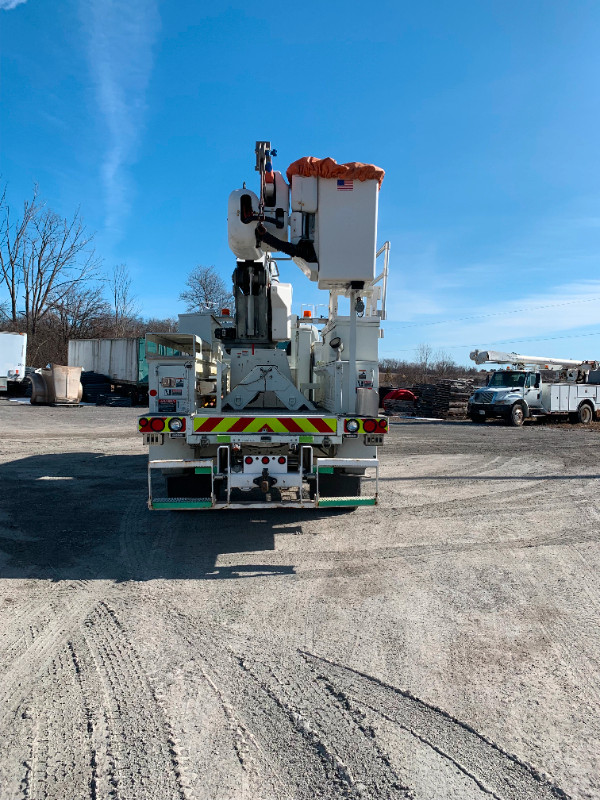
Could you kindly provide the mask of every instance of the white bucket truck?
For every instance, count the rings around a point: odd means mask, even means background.
[[[597,362],[550,358],[495,351],[474,350],[469,357],[478,364],[505,364],[507,368],[492,371],[486,386],[475,391],[468,403],[468,414],[473,422],[484,422],[491,418],[500,417],[513,426],[522,426],[525,419],[551,415],[558,416],[563,415],[573,422],[589,423],[595,419],[600,407],[600,370]]]
[[[364,164],[339,165],[331,159],[304,158],[290,165],[286,179],[273,168],[270,142],[256,142],[256,168],[261,183],[258,194],[244,187],[231,193],[228,206],[228,240],[237,262],[233,273],[234,313],[181,314],[178,334],[148,334],[149,413],[139,418],[139,430],[149,448],[148,480],[150,509],[196,509],[262,507],[312,507],[373,505],[378,501],[378,450],[388,429],[388,420],[378,415],[378,346],[384,314],[389,243],[376,250],[378,196],[384,170]],[[321,318],[292,314],[292,284],[281,283],[274,253],[282,253],[297,264],[306,277],[329,293],[328,314]],[[376,274],[376,258],[384,255],[383,269]],[[154,490],[153,476],[163,488]],[[342,300],[349,310],[340,314]]]

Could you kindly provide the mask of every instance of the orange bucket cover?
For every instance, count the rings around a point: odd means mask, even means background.
[[[305,177],[316,177],[344,179],[350,180],[355,179],[362,181],[371,180],[377,180],[380,188],[385,174],[384,170],[374,165],[357,162],[351,162],[339,165],[333,158],[320,159],[312,156],[298,159],[288,167],[286,174],[291,184],[293,174]]]

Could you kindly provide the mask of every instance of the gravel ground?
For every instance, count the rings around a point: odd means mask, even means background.
[[[521,429],[460,423],[394,422],[382,458],[381,505],[352,512],[147,512],[145,505],[145,453],[135,429],[136,408],[37,408],[0,400],[0,799],[93,800],[282,800],[286,798],[414,798],[418,800],[527,800],[600,798],[600,608],[598,464],[600,426],[528,425]]]

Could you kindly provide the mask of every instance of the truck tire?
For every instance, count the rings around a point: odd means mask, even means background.
[[[511,407],[510,412],[508,418],[508,422],[511,426],[516,427],[522,427],[525,419],[525,409],[522,403],[517,402]]]
[[[592,406],[588,403],[582,403],[578,409],[577,416],[578,422],[584,424],[588,424],[593,421],[595,416],[595,412]]]

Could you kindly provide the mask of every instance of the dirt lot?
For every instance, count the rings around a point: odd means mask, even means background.
[[[515,430],[500,425],[393,423],[383,459],[380,507],[349,512],[147,512],[145,505],[145,455],[135,428],[136,410],[111,408],[48,409],[0,401],[0,748],[0,799],[275,800],[286,798],[415,798],[419,800],[543,800],[547,798],[600,798],[600,666],[599,429],[540,424]]]

